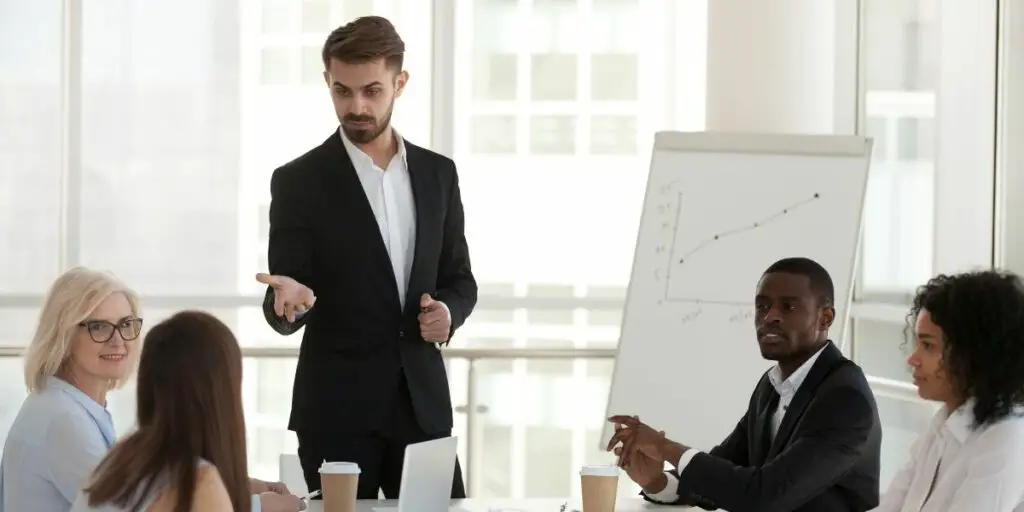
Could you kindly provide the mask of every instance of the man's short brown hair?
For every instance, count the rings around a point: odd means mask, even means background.
[[[392,23],[388,19],[378,16],[365,16],[356,19],[332,31],[325,42],[322,53],[325,68],[329,67],[331,58],[349,64],[359,64],[384,59],[387,66],[397,71],[402,69],[405,45]]]

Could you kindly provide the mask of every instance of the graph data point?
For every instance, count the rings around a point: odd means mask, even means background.
[[[719,235],[715,235],[714,238],[714,240],[718,240],[719,239]]]
[[[821,195],[819,193],[815,193],[813,197],[816,198],[817,198]]]

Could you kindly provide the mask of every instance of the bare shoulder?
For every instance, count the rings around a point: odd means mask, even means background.
[[[197,473],[197,484],[193,500],[192,510],[196,512],[217,511],[227,511],[232,510],[232,505],[226,488],[216,468],[205,464]],[[151,505],[148,512],[172,512],[176,506],[178,496],[176,490],[168,489]]]

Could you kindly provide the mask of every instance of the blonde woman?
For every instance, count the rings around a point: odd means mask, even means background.
[[[26,382],[29,392],[7,437],[0,466],[0,512],[25,510],[68,511],[79,490],[117,439],[112,419],[106,408],[106,394],[129,378],[136,363],[142,320],[138,295],[116,278],[106,273],[78,267],[60,276],[51,287],[43,307],[36,333],[26,355]],[[249,479],[253,512],[297,512],[302,502],[281,483]]]
[[[114,444],[116,437],[112,418],[106,408],[108,393],[129,378],[134,365],[138,340],[143,323],[138,296],[118,279],[108,274],[84,268],[74,268],[59,277],[51,287],[44,303],[37,328],[26,355],[25,380],[29,392],[11,428],[5,443],[0,471],[0,510],[42,510],[59,512],[69,510],[79,490],[97,464]]]

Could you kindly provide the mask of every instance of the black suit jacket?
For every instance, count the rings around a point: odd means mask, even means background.
[[[718,508],[734,512],[859,512],[874,508],[879,502],[879,484],[881,429],[874,396],[861,369],[829,342],[813,365],[791,402],[774,441],[770,441],[770,420],[780,399],[765,372],[752,394],[747,411],[727,438],[708,453],[697,453],[679,475],[679,503],[694,504],[710,510]]]
[[[427,433],[444,433],[452,429],[452,409],[446,372],[440,349],[422,339],[417,319],[420,296],[428,292],[450,309],[453,333],[470,316],[478,296],[464,233],[464,215],[455,165],[450,159],[405,141],[407,164],[415,203],[416,241],[404,309],[401,304],[392,266],[371,207],[338,132],[333,133],[323,144],[274,171],[271,183],[270,226],[268,256],[270,274],[288,276],[310,287],[318,297],[314,307],[293,325],[273,313],[273,290],[268,288],[263,306],[267,322],[279,333],[289,335],[305,325],[295,377],[289,429],[296,431],[338,430],[371,431],[383,429],[393,411],[404,372],[418,425]]]

